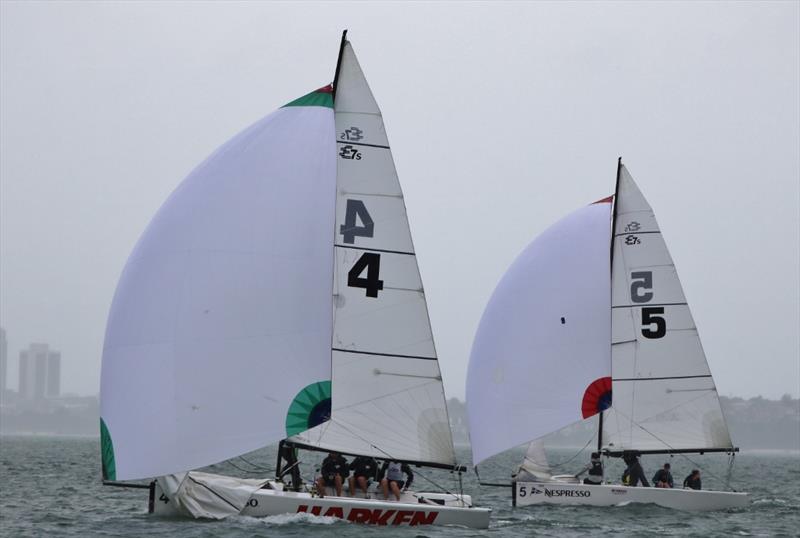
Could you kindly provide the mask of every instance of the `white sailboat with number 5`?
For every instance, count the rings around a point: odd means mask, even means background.
[[[380,113],[351,46],[343,35],[333,84],[299,98],[246,129],[214,153],[182,182],[151,222],[129,259],[117,288],[107,325],[101,384],[101,441],[104,480],[113,485],[129,485],[128,480],[159,477],[150,484],[150,512],[219,519],[237,513],[253,516],[305,513],[376,525],[458,525],[487,528],[491,510],[473,507],[470,496],[446,491],[427,493],[404,491],[400,497],[325,494],[301,479],[297,457],[301,450],[329,451],[463,472],[455,457],[439,367],[402,193]],[[275,479],[246,479],[202,473],[195,470],[281,441]]]
[[[620,160],[615,195],[580,209],[548,228],[523,251],[497,286],[485,310],[473,344],[467,380],[467,404],[474,464],[513,447],[530,441],[526,456],[512,484],[514,505],[559,504],[608,506],[631,503],[651,503],[682,510],[715,510],[748,505],[749,495],[737,492],[700,490],[701,481],[692,480],[689,488],[654,488],[615,484],[604,474],[601,456],[624,458],[634,474],[641,454],[678,454],[722,452],[733,456],[738,449],[731,442],[712,377],[674,265],[651,208]],[[544,452],[542,436],[598,415],[597,453],[590,476],[582,482],[574,475],[553,476]]]

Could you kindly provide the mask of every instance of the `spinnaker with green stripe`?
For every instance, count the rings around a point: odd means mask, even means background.
[[[329,86],[300,97],[252,125],[217,150],[182,181],[149,224],[126,263],[113,300],[106,329],[101,380],[102,448],[105,478],[112,480],[142,479],[200,468],[286,439],[308,447],[442,465],[456,465],[438,362],[404,203],[381,115],[349,42],[343,41],[334,87]]]

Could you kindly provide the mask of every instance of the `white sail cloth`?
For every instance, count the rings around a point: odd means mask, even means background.
[[[518,472],[514,478],[518,481],[534,480],[537,481],[548,481],[552,479],[552,470],[549,463],[545,449],[544,443],[540,438],[531,442],[528,446],[525,456]]]
[[[625,167],[621,166],[618,186],[612,278],[612,340],[613,408],[606,414],[604,424],[605,439],[610,448],[643,450],[729,448],[732,444],[701,342],[674,265],[652,210]]]
[[[468,371],[466,393],[473,461],[476,465],[490,456],[550,433],[579,420],[584,416],[582,408],[589,387],[594,381],[610,376],[610,269],[609,256],[610,234],[610,200],[606,200],[575,211],[543,232],[516,259],[497,286],[485,310],[474,340]]]
[[[166,496],[177,510],[184,515],[195,518],[214,519],[219,520],[240,513],[244,508],[254,492],[260,489],[269,480],[263,479],[244,479],[194,471],[169,475],[158,478],[158,483]]]
[[[336,201],[332,405],[331,420],[289,439],[305,445],[347,453],[447,465],[455,465],[455,456],[442,383],[423,289],[410,232],[403,196],[380,112],[349,42],[343,48],[334,104],[337,148],[337,196]]]
[[[290,106],[265,117],[220,148],[185,179],[157,213],[131,254],[118,285],[107,323],[101,380],[101,408],[105,478],[122,480],[158,476],[201,467],[277,442],[285,436],[286,415],[293,398],[310,383],[330,380],[332,233],[335,206],[334,119],[330,106]]]

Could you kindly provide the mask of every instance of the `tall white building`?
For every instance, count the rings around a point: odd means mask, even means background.
[[[19,394],[22,399],[30,401],[38,401],[47,398],[60,396],[60,352],[49,349],[47,344],[34,343],[30,345],[28,350],[21,351],[19,361]]]

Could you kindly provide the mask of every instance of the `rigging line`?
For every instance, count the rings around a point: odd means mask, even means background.
[[[724,483],[724,480],[695,461],[687,456],[685,453],[677,453],[671,455],[673,456],[677,455],[683,457],[695,466],[699,468],[703,468],[706,473],[711,476]],[[631,423],[635,425],[670,449],[673,450],[677,450],[668,443],[659,437],[628,417]]]
[[[272,472],[268,470],[267,469],[261,470],[250,470],[244,469],[238,466],[234,463],[233,464],[233,460],[228,460],[226,463],[238,470],[246,474],[255,475],[259,474],[263,472]]]
[[[583,453],[589,445],[594,440],[596,432],[593,432],[591,436],[584,446],[580,449],[577,453],[567,460],[551,466],[553,469],[557,469],[562,468],[573,461],[579,455]]]
[[[246,459],[242,456],[238,456],[239,459],[261,471],[272,472],[269,468],[261,466],[250,461]]]
[[[461,501],[461,502],[469,507],[473,507],[471,504],[467,505],[463,498],[458,496],[428,477],[423,473],[417,469],[417,472],[421,477],[446,493]],[[342,427],[352,435],[359,438],[373,448],[382,453],[391,461],[398,461],[393,456],[379,447],[371,443],[356,433],[342,425]]]
[[[670,408],[662,410],[655,414],[641,419],[644,421],[649,420],[662,414],[670,412],[683,406],[687,404],[692,403],[706,396],[705,393],[694,398],[681,402]],[[648,433],[650,433],[641,426],[629,416],[622,412],[614,408],[621,415],[628,420],[631,424],[635,424],[641,428]],[[708,392],[713,389],[710,389],[702,392]],[[714,393],[716,390],[714,387]]]

